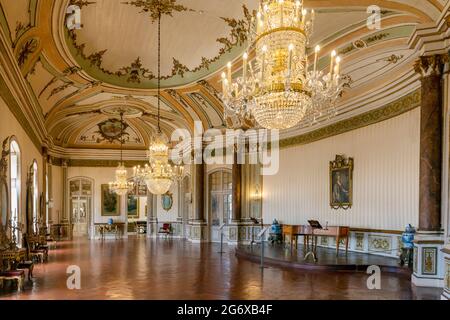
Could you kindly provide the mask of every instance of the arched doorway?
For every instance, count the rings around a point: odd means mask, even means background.
[[[209,204],[208,206],[209,210],[210,240],[214,242],[220,241],[220,234],[219,227],[224,223],[228,224],[232,216],[232,175],[230,170],[223,169],[211,173],[208,178],[209,196]]]
[[[92,215],[92,197],[93,183],[91,179],[82,177],[74,178],[69,180],[70,196],[69,202],[70,206],[70,214],[73,236],[76,237],[89,237],[90,233],[89,227],[90,223],[90,218]]]

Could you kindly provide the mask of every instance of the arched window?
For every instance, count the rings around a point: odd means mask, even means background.
[[[38,166],[36,161],[34,161],[33,164],[33,228],[34,232],[37,232],[37,225],[38,219],[39,207],[38,178]]]
[[[11,140],[10,145],[10,184],[11,188],[10,203],[11,203],[10,208],[11,212],[10,213],[11,218],[15,223],[19,223],[20,204],[21,192],[21,173],[20,171],[21,167],[20,152],[20,148],[18,144],[15,140]],[[17,240],[19,236],[18,232],[17,230],[16,238]]]

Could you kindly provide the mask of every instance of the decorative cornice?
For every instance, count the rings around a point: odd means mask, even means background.
[[[344,133],[389,119],[411,110],[419,106],[421,101],[421,94],[420,90],[417,90],[385,106],[362,114],[339,122],[298,136],[288,138],[280,140],[280,148],[292,147],[294,146],[307,144],[313,142]]]
[[[100,160],[78,159],[69,159],[67,163],[68,167],[108,167],[113,168],[117,167],[119,161],[117,160]],[[143,166],[147,163],[149,162],[145,161],[123,161],[125,167],[131,168],[138,165]]]

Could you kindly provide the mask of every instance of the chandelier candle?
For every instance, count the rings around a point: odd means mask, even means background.
[[[316,72],[317,68],[318,54],[320,51],[320,47],[318,44],[315,48],[314,63],[314,73]]]
[[[334,49],[331,54],[330,70],[330,74],[334,73],[333,72],[333,68],[334,64],[333,66],[335,55],[336,57],[336,52]]]

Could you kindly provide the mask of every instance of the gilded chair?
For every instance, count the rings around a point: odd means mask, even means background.
[[[25,274],[24,270],[12,270],[8,271],[0,272],[0,288],[3,288],[4,284],[4,281],[8,281],[8,280],[17,282],[17,286],[19,293],[23,288],[23,286]]]

